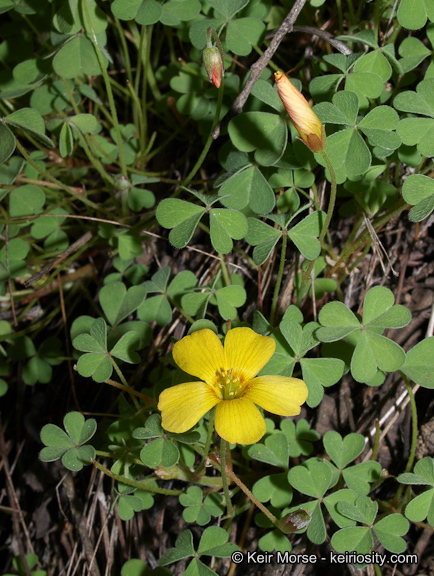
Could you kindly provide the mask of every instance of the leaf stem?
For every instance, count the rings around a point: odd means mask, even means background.
[[[123,142],[120,130],[116,107],[110,80],[94,30],[86,2],[83,2],[83,7],[90,33],[90,39],[94,47],[101,70],[105,85],[111,113],[116,134],[117,144],[119,151],[119,157],[122,173],[126,179],[128,176],[124,153]]]
[[[188,184],[193,178],[200,167],[208,152],[214,139],[214,131],[217,125],[219,120],[220,114],[224,91],[224,76],[222,76],[220,88],[218,90],[218,95],[216,111],[209,135],[201,154],[198,159],[194,166],[186,178],[182,183],[183,186],[187,186]]]
[[[207,436],[201,461],[196,471],[195,472],[195,476],[200,475],[205,466],[205,463],[208,457],[212,436],[214,429],[215,407],[209,412],[209,418],[208,425]]]
[[[131,394],[130,387],[128,383],[120,369],[114,359],[110,354],[109,356],[110,360],[114,368],[120,379],[126,390],[130,395],[133,402],[137,411],[141,409],[139,402],[134,394]]]
[[[274,525],[278,527],[278,519],[259,501],[241,480],[237,477],[233,471],[226,469],[226,473],[234,482],[247,496],[271,521]],[[223,464],[222,466],[222,475],[223,473]]]
[[[322,156],[329,171],[331,184],[329,203],[325,221],[322,228],[318,239],[321,246],[329,228],[335,205],[337,185],[335,173],[332,165],[328,156],[324,149],[320,153]],[[302,288],[308,282],[316,260],[312,260],[302,278]],[[311,290],[314,290],[313,285]]]
[[[92,465],[109,477],[122,483],[133,487],[138,489],[156,493],[166,495],[171,495],[178,496],[184,492],[181,490],[175,490],[165,489],[153,486],[146,482],[139,482],[123,476],[118,475],[112,472],[96,460],[92,460]]]
[[[221,473],[223,489],[227,508],[228,515],[232,517],[234,512],[234,509],[231,500],[229,490],[228,479],[227,477],[230,470],[231,466],[227,466],[229,462],[231,465],[231,461],[230,450],[228,444],[223,438],[221,438],[220,449]]]
[[[411,445],[409,457],[405,470],[405,472],[410,472],[413,466],[416,450],[417,445],[418,427],[418,420],[416,404],[414,395],[412,387],[407,377],[401,371],[400,374],[406,386],[410,401],[412,417],[412,432]]]
[[[286,254],[288,237],[285,229],[282,236],[282,244],[280,260],[278,275],[274,290],[271,308],[270,317],[270,324],[273,325],[276,311],[278,298],[283,277],[284,271]]]
[[[74,191],[76,190],[69,187],[59,180],[51,175],[50,173],[44,170],[33,160],[19,141],[16,139],[16,145],[18,149],[26,161],[34,168],[35,168],[40,175],[71,195],[78,200],[82,201],[85,204],[91,208],[96,211],[100,211],[107,215],[112,216],[106,210],[90,200],[85,196]]]

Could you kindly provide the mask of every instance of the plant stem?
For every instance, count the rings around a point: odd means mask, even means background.
[[[106,475],[111,478],[121,483],[134,487],[138,489],[156,493],[166,495],[171,495],[178,496],[184,492],[181,490],[173,490],[165,489],[153,486],[146,482],[138,482],[123,476],[118,475],[112,472],[96,460],[92,460],[93,466],[100,470]]]
[[[226,441],[221,438],[220,450],[221,472],[222,482],[228,515],[232,517],[234,512],[234,511],[230,496],[227,476],[229,471],[227,464],[227,459],[230,463],[230,452],[229,447]]]
[[[237,477],[233,471],[226,469],[227,474],[234,482],[261,511],[270,519],[273,524],[277,526],[278,520],[261,502],[259,502],[253,494],[241,480]],[[222,475],[223,473],[223,465],[222,467]]]
[[[354,243],[344,250],[340,258],[329,272],[329,276],[335,273],[338,268],[343,264],[350,255],[354,254],[359,247],[366,241],[370,239],[369,229],[365,229],[354,242]],[[397,203],[393,206],[383,216],[376,218],[373,224],[375,231],[378,232],[387,222],[407,208],[408,204],[403,199],[399,199]]]
[[[329,203],[325,221],[322,228],[320,233],[319,238],[320,245],[322,245],[324,239],[328,231],[335,205],[337,185],[335,173],[332,165],[324,149],[323,151],[322,149],[321,154],[329,171],[331,184],[330,195]],[[308,282],[313,268],[316,260],[312,260],[302,278],[302,287]],[[312,286],[312,291],[314,288]]]
[[[410,452],[406,467],[404,471],[406,473],[411,471],[414,462],[417,444],[418,426],[418,421],[416,404],[414,394],[410,383],[406,376],[400,370],[399,373],[403,380],[406,386],[410,401],[412,416],[412,434]],[[398,488],[393,499],[393,502],[398,503],[400,502],[401,496],[405,486],[403,483]]]
[[[278,298],[283,277],[285,262],[287,246],[287,242],[288,238],[286,229],[285,231],[284,229],[282,237],[282,244],[280,260],[278,275],[274,290],[271,308],[270,317],[270,324],[273,325],[276,311]]]
[[[410,401],[412,417],[412,435],[410,452],[408,461],[404,472],[410,472],[413,466],[416,450],[417,445],[418,427],[418,420],[416,404],[414,395],[413,390],[409,381],[407,377],[400,371],[400,374],[406,385]]]
[[[41,168],[30,156],[25,149],[16,138],[16,145],[18,149],[26,161],[34,168],[35,168],[40,175],[59,187],[94,210],[103,212],[105,214],[111,216],[107,211],[88,199],[83,195],[79,194],[59,180],[54,177],[50,174]]]
[[[118,120],[117,112],[112,90],[110,78],[106,69],[102,55],[91,20],[86,2],[83,2],[83,7],[90,33],[90,38],[95,50],[98,61],[101,69],[107,93],[111,113],[116,134],[117,144],[119,151],[119,157],[122,173],[126,179],[128,175],[124,154],[123,143]]]
[[[202,460],[197,469],[195,473],[195,476],[199,475],[202,471],[205,466],[205,463],[208,456],[214,427],[215,407],[209,412],[209,417],[207,435],[206,442],[204,448],[203,456]]]
[[[111,355],[109,355],[109,357],[114,368],[119,377],[127,391],[130,392],[130,387],[124,376],[121,371],[117,364]],[[134,404],[137,411],[141,409],[139,402],[134,394],[130,394],[132,400]]]
[[[218,90],[218,95],[216,111],[211,129],[207,140],[200,156],[192,169],[185,179],[182,183],[183,186],[187,186],[188,184],[193,178],[200,167],[208,152],[214,139],[213,133],[217,125],[219,120],[220,114],[224,91],[224,76],[222,76],[220,88]]]
[[[230,276],[229,275],[225,260],[224,259],[224,255],[218,253],[218,256],[220,260],[222,272],[225,283],[226,286],[230,286],[231,284]]]

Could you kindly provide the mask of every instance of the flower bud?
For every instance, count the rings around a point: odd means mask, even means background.
[[[210,81],[218,88],[220,87],[221,83],[221,79],[224,74],[223,64],[219,49],[214,46],[207,46],[203,52],[203,62],[208,76]]]
[[[320,152],[326,148],[326,137],[324,128],[321,122],[304,97],[293,85],[287,77],[282,72],[275,72],[275,77],[278,94],[283,103],[285,108],[291,119],[301,138],[310,149],[314,152]]]

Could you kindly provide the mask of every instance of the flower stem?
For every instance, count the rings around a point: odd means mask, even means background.
[[[207,140],[200,156],[192,169],[182,184],[186,187],[190,181],[191,181],[196,173],[200,167],[210,148],[214,138],[213,134],[219,120],[220,114],[224,91],[224,76],[222,76],[220,88],[218,90],[218,95],[216,111],[211,129]]]
[[[273,524],[277,526],[278,520],[261,502],[259,502],[253,494],[241,480],[236,476],[234,472],[226,468],[226,473],[234,482],[261,511],[270,519]],[[223,474],[223,461],[222,463],[222,476]]]
[[[337,185],[335,173],[332,165],[328,156],[324,149],[320,153],[322,156],[329,171],[331,184],[330,195],[329,203],[325,221],[321,230],[319,237],[319,241],[321,246],[329,228],[335,205]],[[302,278],[302,288],[310,278],[312,270],[316,260],[312,260]],[[312,290],[314,289],[312,286]]]
[[[224,255],[223,255],[219,253],[218,255],[220,259],[221,267],[224,280],[226,286],[230,286],[231,285],[231,281],[226,263],[224,259]]]
[[[414,395],[413,390],[409,381],[405,375],[401,371],[400,374],[405,383],[409,397],[410,401],[412,417],[412,432],[411,445],[409,457],[405,470],[406,473],[411,471],[414,462],[417,444],[418,428],[418,420],[416,404]]]
[[[278,275],[274,290],[273,298],[271,307],[270,318],[270,324],[273,325],[276,311],[278,298],[283,277],[285,263],[287,244],[288,237],[285,229],[282,236],[282,244],[280,261]]]
[[[121,483],[134,487],[138,489],[165,495],[173,495],[178,496],[184,492],[181,490],[173,490],[160,488],[155,486],[151,485],[145,481],[139,482],[126,477],[118,475],[112,472],[96,460],[92,460],[92,465],[109,477]]]
[[[399,371],[400,375],[404,382],[406,386],[410,401],[412,417],[412,434],[410,452],[406,467],[404,472],[406,473],[411,471],[414,462],[417,444],[418,428],[418,421],[416,404],[414,395],[413,390],[409,381],[403,372]],[[393,499],[394,502],[399,502],[401,498],[401,495],[406,485],[402,484],[398,488],[396,493]]]
[[[213,431],[214,429],[215,407],[209,412],[209,417],[207,435],[206,442],[204,448],[202,459],[198,467],[195,472],[195,477],[200,475],[205,466],[208,457],[212,436]]]
[[[229,490],[228,479],[227,477],[230,471],[231,466],[228,466],[227,461],[231,465],[231,460],[229,447],[226,441],[221,438],[220,450],[221,472],[223,489],[227,507],[228,515],[232,517],[234,512],[233,506],[231,500]]]
[[[116,362],[110,354],[109,357],[114,368],[120,379],[126,390],[130,395],[133,402],[135,406],[136,410],[140,411],[140,405],[135,395],[130,393],[130,387],[122,372],[121,371]]]

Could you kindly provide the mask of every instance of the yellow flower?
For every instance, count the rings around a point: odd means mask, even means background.
[[[216,405],[215,428],[221,438],[231,443],[250,444],[259,441],[266,431],[265,421],[257,405],[270,412],[283,416],[292,416],[300,414],[300,407],[305,401],[308,395],[307,385],[301,379],[279,376],[265,376],[255,377],[273,355],[276,345],[272,338],[259,335],[247,327],[231,329],[225,337],[224,348],[217,335],[209,329],[199,330],[185,337],[175,344],[173,351],[173,357],[176,363],[183,371],[200,379],[202,381],[189,382],[166,389],[160,395],[158,407],[162,415],[162,427],[171,432],[181,433],[190,429],[210,410]]]
[[[324,128],[321,122],[304,97],[293,85],[287,77],[281,72],[274,73],[278,94],[283,103],[285,108],[301,138],[310,149],[314,152],[320,152],[326,148],[326,137]]]

